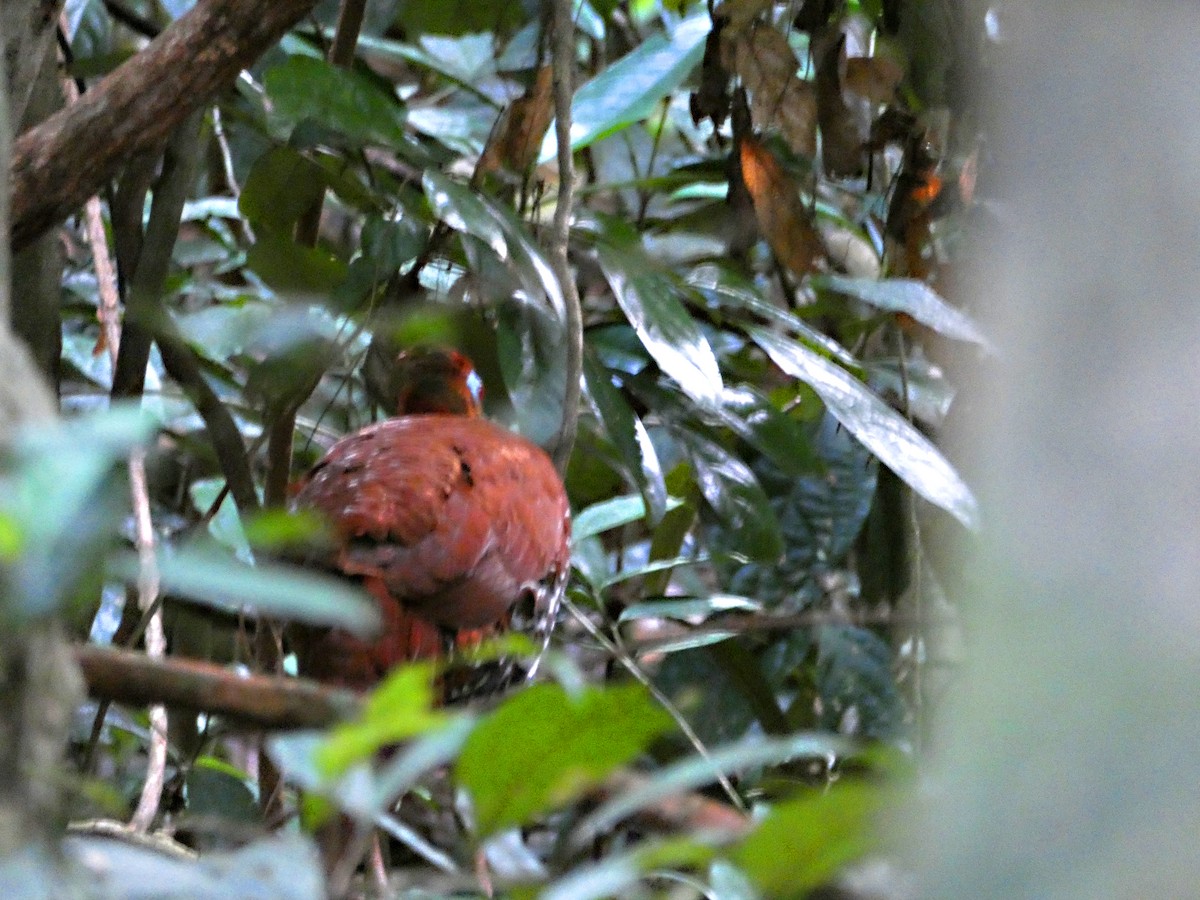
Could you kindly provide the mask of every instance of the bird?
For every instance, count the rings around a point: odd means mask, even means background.
[[[482,417],[483,386],[469,358],[447,347],[403,351],[367,381],[375,398],[392,411],[392,417],[355,431],[335,443],[300,481],[290,504],[294,510],[313,510],[327,523],[333,540],[307,557],[306,562],[360,582],[378,606],[383,625],[379,634],[366,639],[338,630],[300,628],[295,639],[299,674],[342,687],[365,692],[404,662],[451,657],[509,629],[531,629],[545,648],[570,571],[570,508],[562,480],[547,454],[538,445]],[[474,695],[532,675],[537,661],[523,670],[511,663],[483,678],[444,680],[445,701]]]

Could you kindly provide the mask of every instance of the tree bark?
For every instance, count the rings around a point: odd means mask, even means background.
[[[170,26],[144,50],[112,73],[79,101],[22,135],[14,145],[12,164],[12,247],[19,249],[69,215],[118,171],[122,163],[138,152],[162,144],[182,120],[209,101],[311,9],[315,0],[273,0],[269,4],[250,0],[201,0],[191,11]]]

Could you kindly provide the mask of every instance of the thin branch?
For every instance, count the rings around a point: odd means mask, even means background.
[[[161,660],[166,656],[166,641],[160,609],[156,610],[160,587],[155,554],[155,543],[145,467],[145,451],[139,447],[132,452],[128,463],[132,501],[136,524],[135,539],[139,560],[138,595],[139,608],[150,615],[145,638],[148,659]],[[131,830],[146,833],[157,815],[164,785],[168,746],[166,708],[159,704],[151,707],[149,714],[150,732],[147,773],[138,805],[130,822]]]
[[[265,504],[269,507],[284,506],[287,501],[287,493],[291,478],[291,469],[296,418],[300,407],[318,386],[321,377],[318,373],[315,378],[296,386],[283,400],[277,414],[269,425],[266,479],[264,489]],[[365,11],[366,0],[342,0],[335,32],[328,54],[329,61],[340,68],[349,69],[352,65]],[[297,222],[295,233],[296,243],[313,248],[317,243],[324,202],[323,190]]]
[[[698,754],[706,760],[711,760],[711,754],[691,725],[675,705],[653,682],[631,656],[602,633],[598,627],[569,598],[564,597],[562,601],[565,607],[601,646],[605,648],[635,679],[643,685],[670,716]],[[714,780],[718,782],[737,810],[745,810],[745,804],[725,774],[713,764]]]
[[[273,0],[269,3],[254,3],[243,0],[200,0],[193,9],[169,26],[143,50],[87,92],[82,99],[26,132],[14,143],[12,163],[12,245],[19,250],[67,216],[117,173],[124,162],[140,151],[160,145],[191,113],[206,106],[216,94],[231,85],[241,70],[251,64],[312,8],[315,0]]]
[[[159,660],[132,651],[78,644],[74,649],[75,659],[83,673],[90,697],[139,706],[158,703],[168,706],[223,715],[243,727],[253,729],[288,730],[326,727],[356,714],[362,701],[352,693],[301,679],[244,674],[210,663],[173,657]]]
[[[156,337],[165,370],[190,399],[204,421],[223,473],[240,514],[244,517],[257,512],[260,507],[243,437],[232,415],[203,376],[194,354],[179,336],[170,323],[164,322],[157,332]]]
[[[196,114],[172,135],[165,148],[161,173],[154,185],[154,195],[149,218],[132,274],[126,273],[129,278],[126,304],[125,337],[113,378],[112,393],[114,398],[142,396],[151,343],[152,323],[162,316],[162,297],[180,225],[180,219],[187,196],[192,187],[199,156],[201,115]]]
[[[574,172],[570,133],[575,50],[572,0],[547,0],[553,3],[551,53],[553,73],[559,184],[551,238],[550,259],[561,288],[565,309],[566,370],[562,418],[554,449],[554,462],[560,473],[564,472],[575,442],[581,393],[583,328],[579,294],[569,263],[570,226],[574,196]]]

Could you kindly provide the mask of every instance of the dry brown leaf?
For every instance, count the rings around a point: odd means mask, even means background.
[[[819,236],[801,199],[798,184],[783,168],[767,148],[753,138],[745,138],[740,144],[740,163],[742,178],[752,200],[759,229],[781,263],[799,278],[812,270],[822,248]]]
[[[904,75],[904,68],[892,58],[882,56],[872,57],[852,57],[847,60],[844,84],[846,88],[874,103],[885,103],[892,100],[896,89]]]
[[[532,168],[537,159],[543,139],[553,116],[552,91],[553,79],[551,66],[545,65],[539,69],[533,83],[522,97],[513,102],[503,113],[477,165],[478,174],[504,169],[522,175]]]
[[[821,131],[821,151],[824,168],[829,177],[857,177],[863,170],[863,142],[853,112],[843,99],[840,67],[845,41],[844,35],[839,35],[837,39],[831,41],[819,58],[816,75],[817,118]]]
[[[714,19],[720,18],[725,20],[730,32],[738,32],[747,26],[773,5],[774,0],[726,0],[714,11]]]
[[[811,158],[816,154],[817,99],[813,86],[797,77],[798,61],[786,38],[775,28],[763,25],[736,36],[728,46],[732,47],[733,66],[751,96],[751,116],[755,127],[760,130],[777,127],[793,151]]]

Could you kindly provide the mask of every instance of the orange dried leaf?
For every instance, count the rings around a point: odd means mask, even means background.
[[[503,169],[520,174],[527,172],[536,162],[542,142],[553,115],[552,93],[553,79],[551,66],[547,65],[540,68],[533,83],[522,97],[513,102],[503,114],[479,161],[478,172],[483,173]]]
[[[751,197],[759,228],[780,262],[794,274],[800,277],[812,270],[822,248],[819,236],[801,199],[797,183],[782,167],[769,150],[758,141],[748,138],[741,142],[739,156],[742,178]]]

